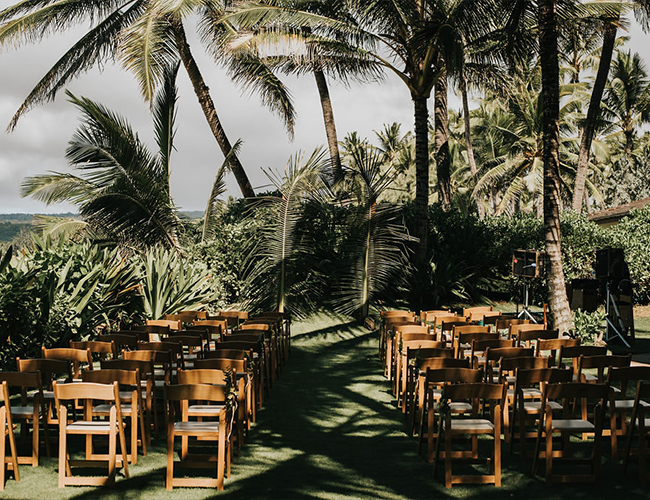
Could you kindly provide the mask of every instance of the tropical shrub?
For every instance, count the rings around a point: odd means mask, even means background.
[[[634,210],[617,225],[611,228],[612,246],[625,249],[625,259],[628,264],[632,281],[636,285],[635,292],[635,298],[637,302],[645,304],[650,303],[650,244],[650,205],[640,209]]]
[[[49,347],[66,346],[70,340],[80,340],[89,338],[96,327],[128,317],[132,320],[139,317],[138,280],[138,271],[115,249],[102,248],[87,242],[79,244],[63,240],[40,239],[35,237],[31,249],[13,257],[11,261],[0,273],[0,340],[3,344],[0,362],[5,369],[13,369],[16,356],[37,356],[41,346]]]
[[[605,321],[606,314],[604,308],[601,308],[593,312],[586,312],[579,309],[573,312],[574,325],[575,325],[574,335],[581,340],[581,345],[592,345],[601,339],[603,335],[603,325]]]

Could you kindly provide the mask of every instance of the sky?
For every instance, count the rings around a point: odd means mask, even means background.
[[[80,123],[80,114],[61,91],[55,101],[34,108],[21,118],[14,132],[7,133],[5,129],[13,115],[35,84],[84,30],[81,26],[76,32],[66,35],[53,35],[37,44],[0,48],[0,213],[51,213],[77,211],[71,204],[46,205],[40,201],[20,197],[19,190],[24,177],[51,172],[72,172],[63,155],[68,143]],[[307,76],[300,79],[283,77],[292,94],[297,112],[294,139],[289,137],[280,119],[264,106],[256,95],[245,94],[231,82],[225,71],[206,55],[190,24],[186,29],[193,52],[211,92],[218,114],[231,143],[241,139],[240,159],[256,191],[269,189],[269,181],[262,169],[281,171],[290,157],[303,150],[306,154],[327,143],[315,81]],[[224,158],[209,129],[187,76],[181,67],[177,81],[179,95],[175,151],[172,157],[171,191],[180,210],[204,210],[216,173]],[[354,130],[362,137],[374,138],[374,131],[383,129],[384,124],[401,123],[403,133],[413,128],[413,107],[407,87],[392,74],[387,74],[384,82],[346,86],[330,80],[330,89],[339,140]],[[143,140],[155,151],[149,107],[142,98],[135,79],[118,65],[108,64],[101,69],[94,69],[74,80],[67,87],[73,94],[94,100],[127,118]],[[631,47],[650,62],[650,38],[633,26]],[[227,177],[227,195],[242,196],[232,174]],[[459,100],[450,95],[450,107],[460,108]],[[16,0],[0,0],[0,10],[12,4]]]

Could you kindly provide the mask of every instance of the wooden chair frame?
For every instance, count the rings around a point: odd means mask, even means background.
[[[501,421],[502,405],[505,398],[506,386],[502,384],[480,383],[464,383],[460,384],[446,384],[443,389],[443,397],[448,398],[450,402],[466,400],[471,401],[472,410],[470,419],[465,418],[463,413],[459,418],[452,418],[452,411],[443,412],[440,416],[439,432],[442,434],[437,441],[434,463],[434,476],[436,469],[436,465],[440,457],[441,445],[444,438],[445,446],[444,454],[445,466],[445,487],[450,488],[455,484],[493,484],[497,487],[501,486]],[[453,475],[452,460],[456,458],[468,458],[477,459],[477,435],[492,435],[494,443],[493,452],[490,462],[490,473],[479,475]],[[452,452],[452,439],[457,437],[469,437],[471,444],[471,449],[459,456],[458,452]],[[479,418],[479,408],[482,401],[484,411],[488,402],[491,418]]]
[[[12,471],[16,481],[20,482],[20,474],[18,462],[17,449],[14,432],[9,393],[8,386],[6,381],[2,381],[0,385],[0,396],[4,404],[0,409],[0,426],[3,430],[3,435],[0,441],[0,459],[2,462],[0,465],[0,491],[5,490],[6,470]],[[7,458],[6,449],[7,439],[9,443],[10,456]]]
[[[228,425],[230,417],[229,412],[225,405],[227,395],[225,387],[216,385],[198,384],[196,385],[165,385],[165,400],[168,411],[167,438],[167,460],[166,489],[171,490],[174,486],[191,487],[216,487],[219,491],[224,489],[224,471],[227,462],[229,432]],[[191,455],[187,449],[181,448],[180,461],[174,461],[174,442],[176,437],[187,438],[193,437],[203,440],[217,441],[216,453],[207,456],[203,455]],[[212,417],[219,419],[215,421],[191,421],[188,414],[190,401],[200,401],[206,403],[222,403],[224,406],[215,406],[212,412],[204,411],[201,417],[206,418]],[[216,467],[216,478],[200,478],[174,477],[174,468],[181,465],[186,467],[201,468],[211,468]],[[181,421],[176,421],[176,406],[179,402],[181,409]],[[228,477],[230,471],[226,470]]]
[[[127,450],[122,418],[118,383],[108,384],[102,384],[81,382],[75,383],[59,384],[55,381],[53,385],[56,404],[59,416],[59,474],[58,487],[62,488],[69,485],[99,486],[115,484],[116,468],[123,467],[125,478],[129,477],[128,460],[117,460],[117,441],[119,440],[121,456],[126,456]],[[86,437],[86,460],[71,460],[68,450],[68,435],[82,435]],[[92,445],[92,438],[99,435],[108,436],[109,442],[108,460],[104,460],[93,458]],[[108,465],[108,477],[73,476],[73,467],[99,467]],[[112,402],[108,421],[94,421],[92,415],[93,401]],[[82,420],[76,420],[68,421],[68,416],[73,417],[76,411],[68,412],[67,405],[62,403],[83,401],[83,413]]]

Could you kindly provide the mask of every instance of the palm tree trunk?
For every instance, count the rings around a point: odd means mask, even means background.
[[[579,213],[581,212],[585,193],[585,186],[592,141],[594,136],[597,120],[600,113],[600,107],[602,98],[606,84],[614,49],[617,32],[616,24],[618,21],[618,16],[616,19],[606,23],[604,33],[603,44],[599,64],[599,66],[591,96],[586,118],[585,125],[582,135],[575,180],[572,204],[572,208]]]
[[[338,145],[338,141],[332,105],[325,75],[320,67],[314,66],[314,74],[320,98],[328,144],[332,168],[335,179],[340,179],[343,175]]]
[[[415,131],[415,152],[416,174],[415,217],[415,235],[420,239],[415,256],[415,266],[419,275],[424,277],[428,271],[428,227],[429,175],[428,120],[427,97],[411,94],[414,103]]]
[[[467,91],[467,79],[463,69],[461,70],[460,81],[460,88],[463,108],[464,126],[466,146],[467,156],[470,172],[476,182],[478,173],[473,151],[472,140],[471,135],[470,116]],[[476,199],[479,219],[484,219],[485,213],[483,205]]]
[[[540,59],[542,74],[543,128],[544,194],[544,223],[545,247],[549,259],[548,280],[548,301],[550,308],[551,328],[559,329],[562,334],[574,327],[566,291],[562,264],[560,220],[560,185],[559,162],[559,69],[557,49],[556,6],[555,0],[539,0],[538,14],[539,18],[539,35]]]
[[[444,211],[448,211],[451,207],[450,154],[448,140],[448,117],[447,94],[447,76],[445,71],[440,76],[435,85],[434,98],[435,128],[435,154],[438,190],[441,204]]]
[[[209,89],[202,76],[190,49],[181,20],[174,19],[170,21],[172,27],[182,62],[186,70],[207,121],[213,134],[225,157],[227,157],[231,151],[232,147],[228,139],[216,112],[215,106],[209,92]],[[231,163],[231,169],[234,174],[243,196],[246,197],[254,197],[255,194],[247,175],[237,156],[233,155]]]

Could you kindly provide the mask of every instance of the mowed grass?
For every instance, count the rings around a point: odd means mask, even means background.
[[[528,499],[597,498],[648,498],[647,489],[638,486],[635,465],[622,477],[619,465],[609,459],[609,445],[605,442],[601,485],[546,485],[541,477],[531,478],[529,474],[531,463],[517,455],[509,456],[504,445],[503,470],[503,486],[456,486],[448,491],[441,483],[443,477],[441,469],[436,479],[432,478],[432,465],[417,453],[417,440],[408,436],[406,421],[390,394],[388,381],[383,377],[377,355],[377,334],[367,330],[348,318],[321,314],[293,325],[292,353],[245,443],[242,456],[234,459],[231,478],[226,480],[225,490],[179,488],[169,492],[164,489],[165,443],[161,437],[151,445],[148,456],[138,458],[138,464],[131,467],[131,479],[119,478],[114,488],[57,487],[57,460],[44,458],[39,468],[22,466],[20,484],[9,478],[0,497],[17,499],[102,498],[175,498],[179,499],[228,498],[328,499],[335,498],[379,498],[402,499],[451,498],[524,498]],[[576,443],[579,452],[582,443]]]

